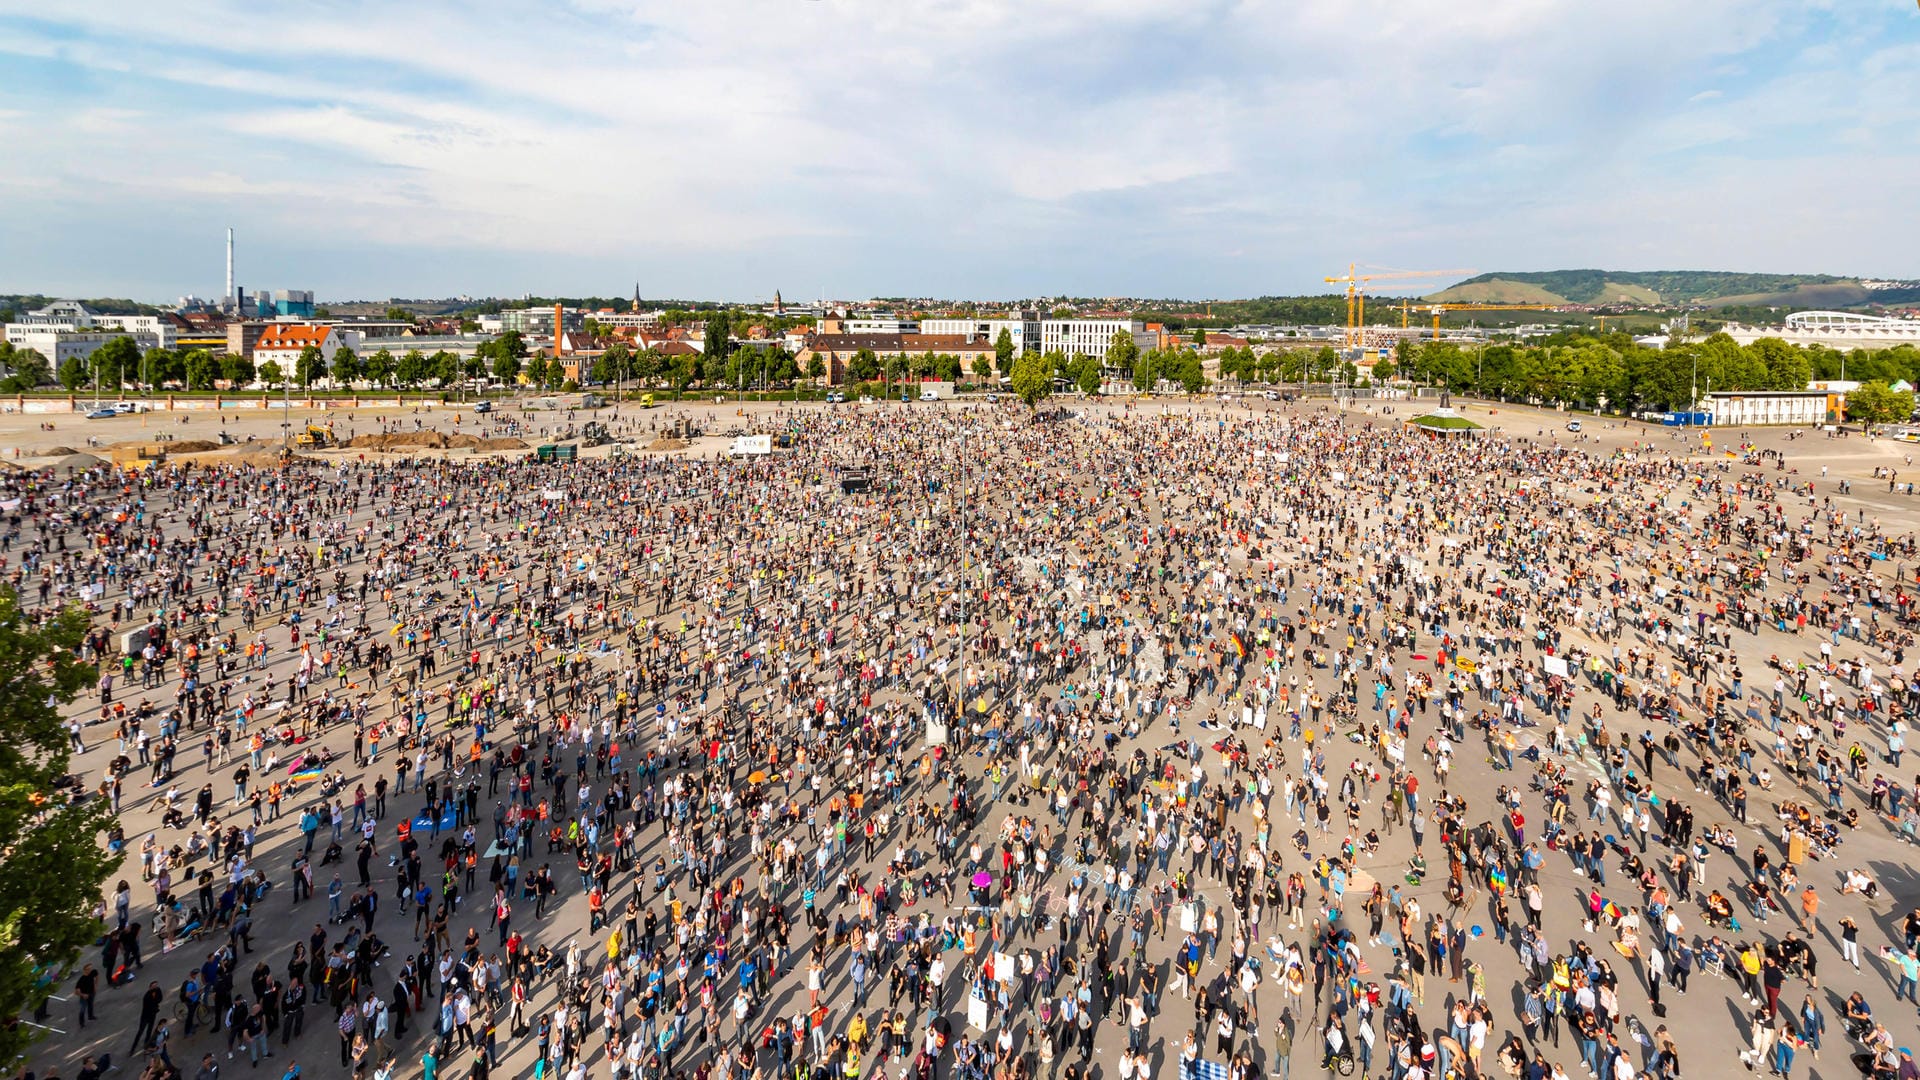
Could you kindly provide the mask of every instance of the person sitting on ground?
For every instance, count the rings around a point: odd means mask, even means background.
[[[1845,872],[1842,891],[1842,895],[1857,894],[1865,895],[1869,900],[1877,898],[1878,888],[1877,883],[1860,869],[1854,868]]]

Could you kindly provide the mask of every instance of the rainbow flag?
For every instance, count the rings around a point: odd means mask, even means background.
[[[291,781],[296,784],[318,780],[324,776],[324,770],[316,765],[292,773],[290,777]]]

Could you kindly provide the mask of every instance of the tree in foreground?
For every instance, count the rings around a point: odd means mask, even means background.
[[[1023,354],[1014,360],[1011,376],[1012,392],[1031,408],[1037,410],[1039,403],[1051,395],[1053,382],[1053,362],[1045,356],[1032,354]]]
[[[105,880],[120,860],[102,847],[99,837],[111,821],[107,799],[96,794],[73,803],[54,784],[67,773],[71,746],[56,703],[70,702],[89,681],[89,673],[74,657],[89,622],[83,611],[71,607],[38,626],[21,611],[17,592],[0,585],[0,687],[0,726],[8,735],[0,744],[0,1014],[17,1017],[37,1008],[53,988],[53,980],[102,934],[102,921],[93,914]],[[0,1054],[12,1060],[36,1037],[36,1030],[20,1024],[0,1025]]]

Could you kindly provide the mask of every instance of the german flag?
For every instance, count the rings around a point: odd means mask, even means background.
[[[1229,634],[1230,641],[1238,658],[1244,659],[1248,654],[1249,650],[1245,639],[1242,634],[1236,631]]]

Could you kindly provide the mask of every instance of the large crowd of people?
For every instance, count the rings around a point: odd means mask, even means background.
[[[1920,823],[1901,735],[1920,698],[1905,670],[1915,606],[1916,541],[1754,445],[1711,453],[1663,438],[1607,451],[1514,432],[1443,435],[1316,405],[1239,409],[947,405],[790,410],[775,421],[795,448],[748,459],[629,452],[556,465],[517,457],[332,455],[280,469],[207,465],[0,475],[9,511],[0,557],[29,612],[87,604],[98,682],[68,709],[78,797],[110,800],[124,869],[103,898],[101,951],[64,974],[36,1071],[95,1080],[109,1067],[213,1080],[221,1067],[342,1076],[655,1080],[1111,1080],[1240,1080],[1316,1067],[1403,1080],[1474,1076],[1660,1078],[1733,1066],[1791,1075],[1826,1044],[1869,1075],[1912,1080],[1920,884],[1896,853]]]

